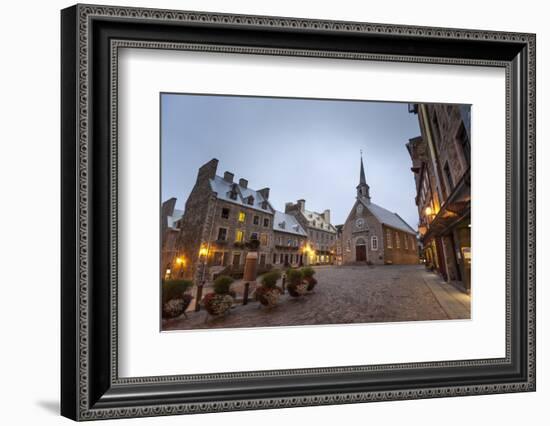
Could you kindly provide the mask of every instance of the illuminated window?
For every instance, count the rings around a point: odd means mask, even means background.
[[[236,236],[235,241],[238,242],[243,242],[244,238],[244,232],[241,230],[237,230],[236,232]]]
[[[245,222],[246,216],[245,212],[241,212],[243,211],[239,212],[238,220],[242,223]]]
[[[388,229],[386,232],[387,248],[392,248],[392,242],[391,235],[391,231]]]

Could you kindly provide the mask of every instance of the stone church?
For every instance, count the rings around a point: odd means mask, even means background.
[[[342,264],[360,263],[377,264],[414,264],[419,263],[417,238],[416,231],[412,228],[396,213],[391,212],[371,201],[370,188],[366,181],[362,157],[361,156],[360,169],[360,177],[358,186],[356,200],[347,218],[339,236]]]

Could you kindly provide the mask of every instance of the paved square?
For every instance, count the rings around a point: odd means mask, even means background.
[[[218,318],[208,317],[205,311],[187,313],[188,318],[181,317],[163,321],[163,330],[258,327],[384,322],[431,320],[470,319],[470,296],[460,292],[420,265],[386,265],[382,266],[325,266],[315,267],[318,284],[312,293],[297,299],[293,298],[286,293],[282,296],[277,307],[268,309],[253,301],[247,305],[235,305],[226,316]]]

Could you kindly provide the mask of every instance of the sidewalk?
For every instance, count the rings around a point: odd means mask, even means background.
[[[444,281],[438,276],[431,272],[425,271],[423,275],[424,281],[433,294],[436,299],[449,318],[456,319],[470,319],[471,317],[470,309],[471,303],[471,297],[470,295],[460,291],[452,285]]]

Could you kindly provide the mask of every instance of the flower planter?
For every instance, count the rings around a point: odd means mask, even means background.
[[[313,277],[308,277],[310,278],[305,278],[305,280],[307,283],[307,291],[311,292],[315,287],[317,284],[317,280]]]
[[[256,297],[259,302],[264,306],[271,308],[275,307],[278,303],[279,300],[282,293],[281,289],[277,287],[269,288],[262,286],[256,290]]]
[[[308,283],[304,281],[299,284],[289,284],[287,287],[289,294],[293,297],[298,297],[302,296],[306,294],[308,290]]]
[[[234,298],[229,294],[222,294],[210,293],[204,297],[203,302],[205,308],[208,313],[213,316],[218,316],[224,314],[232,307],[234,302]]]
[[[163,318],[173,318],[177,317],[181,315],[185,315],[185,312],[193,299],[193,295],[185,294],[180,297],[171,299],[164,303],[162,309],[162,314]]]

